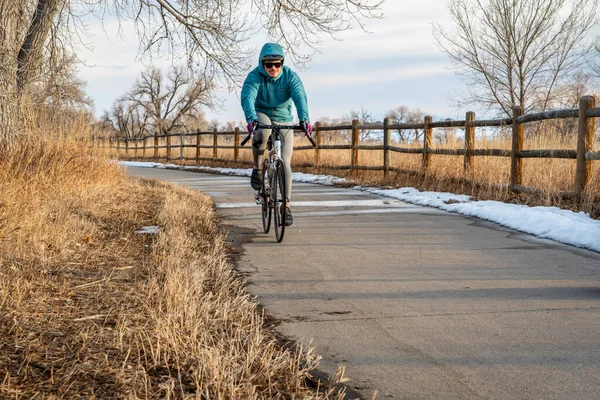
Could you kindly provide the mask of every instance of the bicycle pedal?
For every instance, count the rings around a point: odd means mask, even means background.
[[[259,193],[255,193],[255,201],[257,205],[261,205],[262,203],[262,197]]]

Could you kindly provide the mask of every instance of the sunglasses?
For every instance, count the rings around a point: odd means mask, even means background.
[[[280,62],[264,62],[263,64],[265,68],[269,69],[273,67],[277,68],[277,69],[282,67],[283,64]]]

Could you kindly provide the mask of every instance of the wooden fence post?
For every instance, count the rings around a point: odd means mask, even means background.
[[[154,146],[153,157],[156,162],[158,159],[158,150],[159,142],[158,133],[155,129],[154,134]]]
[[[167,144],[167,154],[166,152],[167,163],[170,159],[171,155],[171,146],[172,142],[171,140],[171,136],[169,132],[166,132]]]
[[[352,132],[351,155],[351,170],[354,175],[356,173],[355,168],[358,164],[358,150],[356,147],[358,146],[359,128],[358,130],[359,120],[355,119],[356,120],[352,120]]]
[[[595,125],[594,118],[587,118],[586,113],[587,109],[595,107],[595,98],[592,96],[584,96],[580,99],[579,106],[579,120],[578,127],[577,150],[577,158],[575,184],[575,191],[576,195],[581,196],[586,187],[590,182],[592,171],[592,161],[585,158],[585,153],[593,150],[594,134]]]
[[[183,133],[180,133],[180,157],[179,155],[180,161],[182,161],[184,160],[184,138]]]
[[[424,170],[427,170],[430,164],[431,158],[431,153],[429,153],[429,150],[432,146],[432,128],[429,127],[432,122],[432,116],[424,116],[424,126],[423,149],[423,156],[422,165]]]
[[[314,129],[317,147],[316,145],[315,150],[315,166],[319,166],[321,162],[320,155],[320,148],[322,144],[321,127],[321,123],[322,122],[318,121],[315,123],[315,127]]]
[[[200,152],[201,137],[199,128],[196,131],[196,141],[195,158],[195,162],[197,166],[199,164]]]
[[[511,189],[514,190],[515,186],[522,184],[522,176],[523,168],[522,159],[517,156],[517,152],[523,150],[523,145],[524,129],[523,125],[517,121],[517,118],[523,115],[523,108],[518,106],[513,107],[513,118],[511,160]]]
[[[213,133],[213,159],[216,160],[218,155],[217,149],[218,141],[218,132],[217,128],[214,128]]]
[[[474,163],[474,159],[473,154],[475,138],[475,130],[473,126],[473,122],[475,119],[475,113],[470,111],[466,113],[465,122],[465,144],[464,167],[464,171],[465,173],[473,169]]]
[[[236,127],[234,131],[235,132],[234,137],[234,162],[238,163],[239,157],[240,137],[239,131],[239,127]]]
[[[383,161],[384,177],[388,177],[390,162],[390,153],[389,149],[391,145],[391,136],[389,127],[388,127],[391,123],[391,118],[388,117],[383,120],[383,135],[384,133],[383,142]]]

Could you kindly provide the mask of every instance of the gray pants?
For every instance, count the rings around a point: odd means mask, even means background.
[[[288,201],[291,197],[292,183],[292,178],[291,161],[294,143],[294,137],[293,130],[287,129],[283,129],[280,131],[281,149],[281,156],[283,160],[286,180],[286,186],[285,191]],[[252,140],[253,160],[255,167],[262,168],[263,157],[267,141],[271,133],[271,129],[258,129],[255,133]],[[259,112],[257,114],[259,123],[269,125],[292,125],[293,122],[279,122],[273,121],[265,114]]]

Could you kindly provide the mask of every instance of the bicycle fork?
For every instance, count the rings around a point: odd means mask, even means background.
[[[274,168],[274,161],[268,161],[264,166],[266,173],[265,179],[262,190],[255,193],[255,201],[257,205],[260,205],[268,199],[270,199],[270,192],[273,185],[272,178],[274,174],[273,172]],[[274,154],[271,151],[268,155],[269,159]],[[269,205],[271,208],[272,206],[270,203]]]
[[[260,191],[255,194],[255,201],[257,205],[260,205],[268,199],[269,202],[268,207],[273,208],[274,204],[272,204],[270,193],[271,188],[274,186],[272,180],[276,179],[275,168],[275,164],[278,159],[281,159],[281,141],[277,139],[273,141],[273,147],[269,150],[266,156],[268,161],[266,165],[266,180],[264,183],[264,192]]]

